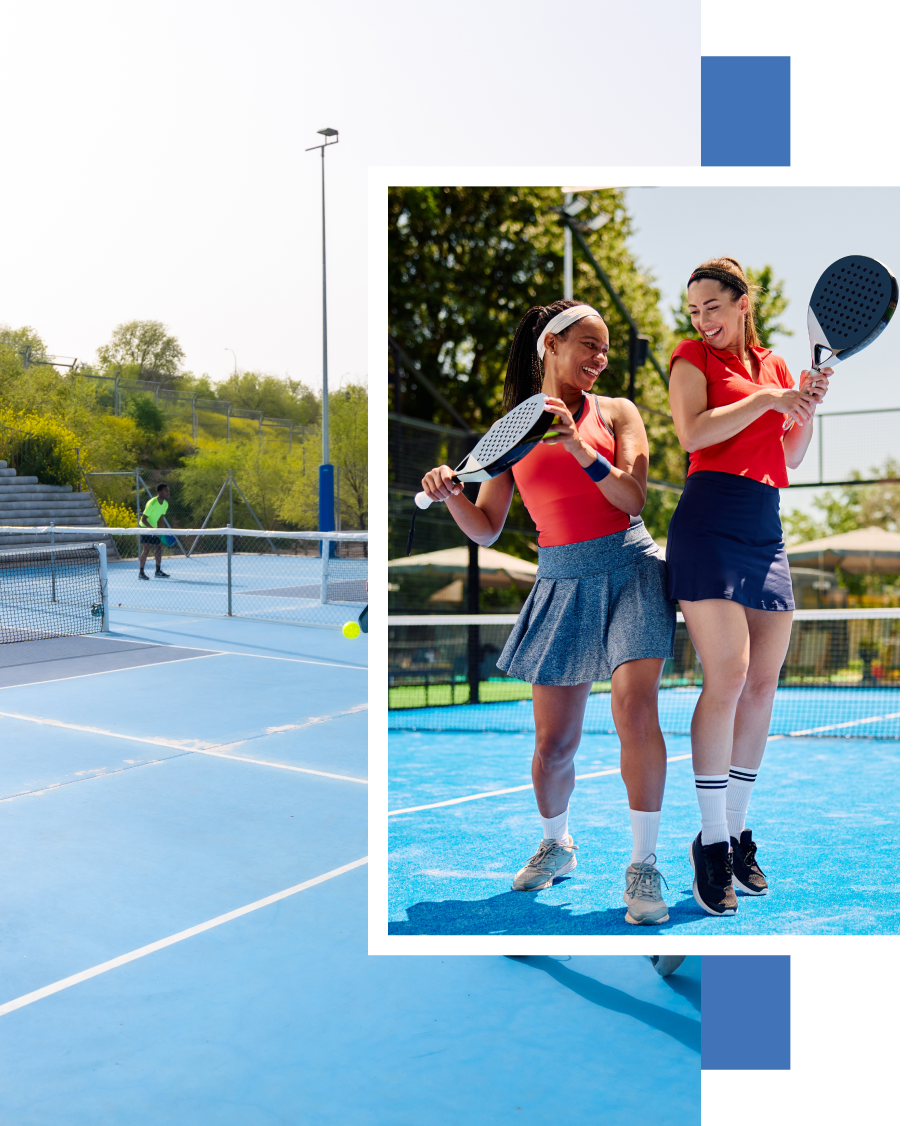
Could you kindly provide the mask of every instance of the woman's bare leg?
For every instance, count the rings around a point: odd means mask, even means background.
[[[757,771],[761,763],[768,735],[774,699],[780,672],[789,646],[793,617],[792,612],[758,610],[745,608],[750,638],[750,656],[747,677],[736,707],[731,760],[731,765]]]
[[[656,657],[625,662],[615,670],[611,679],[611,708],[621,747],[621,770],[631,809],[652,812],[661,810],[666,774],[666,750],[658,719],[658,690],[664,662]]]
[[[727,773],[731,759],[736,706],[744,688],[749,663],[750,643],[748,624],[744,606],[726,599],[709,599],[696,601],[679,601],[692,641],[703,667],[703,688],[691,722],[691,738],[694,773],[698,775],[715,775]]]
[[[590,682],[575,686],[533,685],[533,704],[536,732],[536,740],[532,766],[533,785],[540,813],[543,818],[557,817],[566,810],[575,782],[574,758],[580,742],[585,707],[591,686]]]

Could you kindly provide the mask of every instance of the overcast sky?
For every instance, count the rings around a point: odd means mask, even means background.
[[[303,152],[325,125],[340,129],[342,142],[327,155],[330,384],[367,373],[366,181],[369,164],[434,164],[699,163],[699,8],[683,0],[581,0],[576,22],[621,49],[616,66],[602,65],[605,105],[642,91],[629,113],[603,113],[601,134],[595,115],[575,112],[560,91],[582,78],[583,57],[559,45],[556,0],[468,0],[460,7],[421,0],[355,1],[337,6],[310,0],[182,0],[143,5],[114,0],[34,0],[4,7],[0,22],[4,49],[0,77],[4,171],[0,187],[3,221],[0,323],[36,327],[52,352],[91,361],[116,324],[129,319],[161,319],[180,338],[191,370],[221,378],[233,370],[232,347],[240,367],[288,375],[318,386],[321,378],[320,154]],[[662,144],[661,123],[679,96],[689,105],[687,123]],[[557,88],[533,84],[548,67]],[[653,59],[656,82],[647,81]]]

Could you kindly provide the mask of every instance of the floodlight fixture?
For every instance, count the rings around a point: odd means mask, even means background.
[[[582,211],[588,204],[588,200],[581,196],[577,196],[573,199],[567,200],[562,209],[568,216],[573,217]]]
[[[583,227],[587,229],[595,232],[600,229],[609,222],[612,217],[609,213],[602,211],[596,215],[583,223]]]

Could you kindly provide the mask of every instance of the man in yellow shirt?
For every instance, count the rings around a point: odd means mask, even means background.
[[[157,486],[157,496],[148,501],[140,518],[141,526],[155,529],[164,517],[168,508],[169,488],[165,483]],[[169,574],[161,569],[162,553],[162,543],[160,537],[155,535],[141,535],[140,540],[142,546],[139,562],[139,580],[150,580],[145,571],[145,564],[151,547],[153,545],[156,565],[155,578],[169,578]]]

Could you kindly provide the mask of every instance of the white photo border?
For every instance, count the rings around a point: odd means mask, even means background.
[[[476,187],[553,187],[568,184],[614,184],[620,187],[892,187],[901,188],[901,308],[897,325],[912,323],[914,254],[918,251],[918,205],[920,201],[920,169],[903,167],[701,168],[561,167],[551,168],[414,167],[368,168],[368,438],[369,492],[368,598],[374,612],[368,635],[368,955],[604,955],[640,953],[646,936],[659,954],[769,954],[853,957],[918,954],[917,904],[912,869],[902,897],[900,935],[726,935],[714,936],[646,935],[642,930],[634,935],[387,935],[387,698],[386,591],[387,427],[374,425],[387,414],[387,239],[386,200],[389,187],[457,185]],[[910,544],[920,543],[912,520],[915,510],[911,501],[903,523],[908,581],[902,583],[901,618],[918,621],[918,594],[910,578],[919,571]],[[918,760],[901,761],[901,802],[912,809],[918,790]],[[902,724],[909,747],[918,731],[918,694],[909,693],[902,706]],[[920,443],[907,443],[902,450],[902,477],[920,481]],[[918,683],[910,646],[901,654],[902,681]],[[902,412],[910,412],[918,394],[915,385],[901,381]],[[866,918],[872,916],[872,902],[867,891]]]

